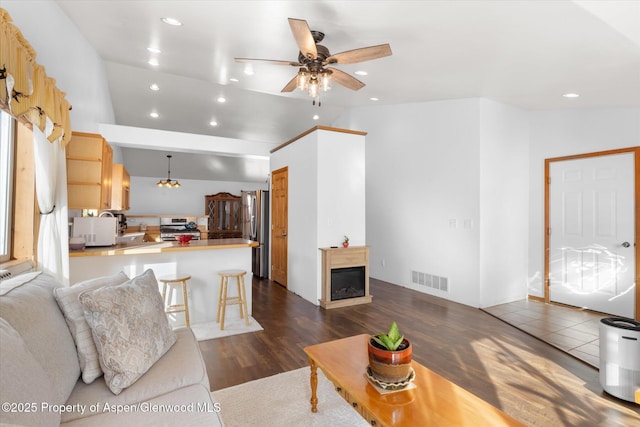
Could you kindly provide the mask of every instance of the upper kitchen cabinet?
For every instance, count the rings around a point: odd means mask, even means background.
[[[78,132],[74,132],[66,150],[68,198],[68,209],[93,209],[102,210],[111,208],[113,155],[113,149],[101,135]]]
[[[209,195],[205,196],[205,212],[208,217],[208,239],[231,238],[237,238],[242,237],[241,222],[241,197],[224,192],[213,195]]]
[[[125,211],[130,209],[130,176],[123,164],[113,164],[112,179],[111,210]]]

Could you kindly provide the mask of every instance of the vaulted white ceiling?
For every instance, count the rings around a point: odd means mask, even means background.
[[[56,1],[106,62],[111,95],[117,124],[130,126],[277,143],[283,142],[316,125],[330,125],[345,109],[458,98],[485,97],[528,110],[574,108],[640,106],[640,3],[636,1],[220,1],[94,1],[60,0]],[[307,94],[297,91],[287,94],[279,92],[298,70],[294,67],[265,64],[253,65],[253,75],[244,74],[246,64],[235,63],[235,56],[297,61],[298,51],[286,18],[306,19],[311,29],[325,32],[324,44],[332,53],[389,42],[394,55],[360,64],[337,66],[348,74],[365,69],[369,74],[360,78],[367,85],[357,93],[337,85],[322,98],[322,107],[313,106]],[[174,17],[184,24],[178,28],[161,23],[161,17]],[[562,97],[567,91],[581,94],[576,100]],[[146,50],[150,45],[163,51],[155,55]],[[146,62],[155,57],[160,65],[153,67]],[[159,84],[160,91],[149,90],[151,83]],[[148,115],[153,110],[160,114],[155,120]],[[216,102],[221,95],[227,99],[225,103]],[[213,119],[219,124],[213,127],[209,124]]]

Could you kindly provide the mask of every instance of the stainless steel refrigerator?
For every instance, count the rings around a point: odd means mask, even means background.
[[[252,248],[252,268],[253,274],[259,277],[264,278],[268,277],[269,265],[269,192],[264,190],[257,190],[253,191],[241,191],[242,205],[242,238],[259,242],[259,246]]]

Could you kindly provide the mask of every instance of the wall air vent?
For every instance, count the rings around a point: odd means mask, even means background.
[[[448,278],[439,276],[433,275],[426,273],[415,271],[411,271],[411,282],[414,284],[437,290],[444,292],[449,292]]]
[[[441,291],[448,292],[448,279],[444,277],[440,277],[439,280],[439,286]]]
[[[2,281],[11,278],[12,276],[11,272],[7,270],[3,269],[1,270],[0,271],[0,281]]]

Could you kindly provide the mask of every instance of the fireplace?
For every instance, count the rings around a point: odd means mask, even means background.
[[[372,302],[369,293],[369,248],[365,246],[356,246],[345,248],[321,248],[322,256],[322,297],[319,302],[322,307],[326,309]]]
[[[360,267],[336,268],[331,270],[331,301],[357,297],[361,297],[365,295],[365,266],[358,266]]]

